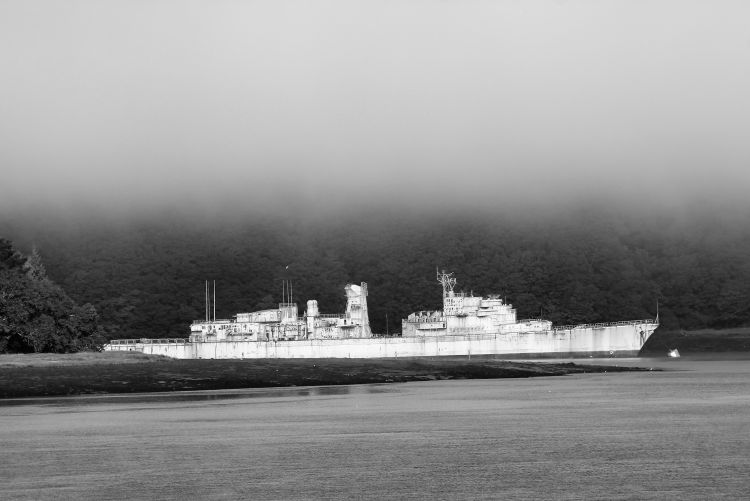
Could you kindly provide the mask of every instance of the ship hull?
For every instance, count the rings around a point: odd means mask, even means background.
[[[641,348],[658,324],[652,323],[630,323],[625,325],[601,327],[591,326],[561,330],[551,330],[534,332],[452,335],[429,337],[382,337],[358,339],[342,339],[291,341],[223,341],[189,342],[174,340],[124,340],[104,347],[110,351],[135,351],[181,359],[221,359],[364,358],[438,357],[445,356],[499,355],[509,358],[572,358],[595,357],[630,357],[637,356]]]

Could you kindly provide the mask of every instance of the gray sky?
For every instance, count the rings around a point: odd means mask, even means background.
[[[507,1],[367,0],[302,1],[67,0],[0,0],[0,211],[42,204],[64,207],[81,203],[128,210],[144,204],[188,206],[227,201],[243,206],[280,203],[291,198],[303,205],[318,206],[355,200],[384,205],[405,199],[487,204],[577,200],[595,196],[622,199],[690,200],[699,197],[742,197],[750,185],[750,1],[529,0]]]

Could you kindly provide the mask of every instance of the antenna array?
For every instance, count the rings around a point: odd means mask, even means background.
[[[453,273],[447,273],[443,269],[442,273],[436,270],[437,272],[437,278],[438,282],[442,285],[443,291],[443,296],[446,297],[453,294],[453,290],[457,282],[457,278],[453,277]]]

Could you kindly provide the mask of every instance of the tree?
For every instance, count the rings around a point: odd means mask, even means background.
[[[38,251],[34,250],[26,260],[12,245],[7,239],[0,239],[0,352],[73,352],[82,350],[99,348],[103,339],[96,309],[90,304],[79,306],[57,285],[48,279]]]
[[[40,254],[37,247],[33,245],[32,251],[24,264],[24,269],[29,277],[33,280],[39,281],[44,280],[47,278],[45,266],[44,265]]]

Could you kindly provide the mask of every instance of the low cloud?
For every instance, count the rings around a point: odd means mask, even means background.
[[[749,37],[743,22],[750,13],[748,4],[663,1],[644,3],[539,2],[464,3],[416,1],[403,2],[179,2],[137,3],[65,2],[4,2],[0,10],[0,55],[7,77],[0,81],[0,161],[2,165],[0,209],[6,213],[31,208],[129,213],[146,210],[205,211],[218,210],[323,211],[327,208],[386,207],[539,207],[595,200],[672,205],[712,199],[740,205],[750,181],[748,131],[750,127],[750,84]]]

